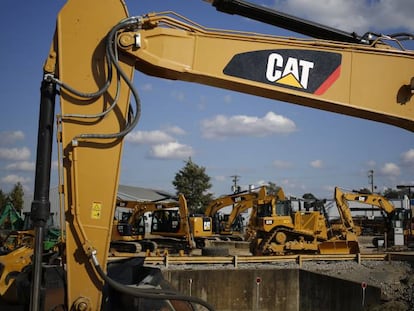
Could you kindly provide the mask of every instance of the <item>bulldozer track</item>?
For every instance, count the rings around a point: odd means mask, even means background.
[[[270,231],[265,234],[263,238],[258,247],[258,251],[262,254],[268,255],[267,254],[269,253],[268,249],[270,249],[270,245],[275,238],[275,237],[278,232],[282,232],[286,234],[286,242],[298,239],[302,236],[305,240],[311,241],[315,239],[315,237],[311,235],[307,234],[303,232],[297,232],[294,230],[290,228],[284,227],[275,227]]]

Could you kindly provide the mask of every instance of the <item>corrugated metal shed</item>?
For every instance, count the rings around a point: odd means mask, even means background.
[[[120,200],[151,201],[168,201],[176,199],[176,195],[162,190],[146,188],[137,187],[124,185],[119,185],[118,190],[118,197]]]

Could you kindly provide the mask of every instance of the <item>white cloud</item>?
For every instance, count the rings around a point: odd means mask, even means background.
[[[165,129],[165,131],[174,135],[184,135],[186,134],[185,130],[184,130],[181,128],[177,126],[170,126]]]
[[[179,102],[184,102],[186,98],[184,93],[181,91],[174,90],[171,95],[171,96]]]
[[[155,131],[137,131],[129,133],[126,137],[126,141],[130,142],[134,144],[151,144],[149,145],[171,142],[175,140],[173,137],[163,131],[157,130],[153,130]]]
[[[252,136],[261,137],[273,134],[284,134],[296,131],[296,126],[293,121],[283,116],[275,114],[274,112],[269,112],[262,118],[243,115],[237,115],[229,117],[222,115],[218,115],[214,118],[201,121],[201,128],[203,137],[210,139],[221,139],[234,136]]]
[[[228,176],[220,175],[218,175],[214,177],[215,179],[215,180],[219,181],[223,181],[227,180]]]
[[[310,166],[314,168],[322,168],[323,166],[323,161],[321,160],[315,160],[310,162]]]
[[[21,131],[2,131],[4,132],[0,132],[0,145],[9,145],[14,143],[17,141],[23,140],[25,136],[23,132]]]
[[[293,167],[293,163],[286,161],[279,160],[275,160],[274,162],[273,160],[273,166],[279,169],[288,169]]]
[[[153,87],[152,84],[148,83],[144,84],[141,86],[141,88],[144,92],[145,91],[152,91]]]
[[[224,101],[227,105],[228,104],[232,103],[232,96],[230,94],[226,94],[224,97]]]
[[[361,36],[366,32],[371,31],[378,32],[389,29],[402,29],[410,31],[414,31],[414,21],[411,14],[414,10],[414,1],[410,0],[390,0],[372,1],[350,0],[345,1],[341,0],[314,1],[302,0],[275,0],[274,8],[279,11],[302,17],[308,20],[350,32],[357,31]]]
[[[28,171],[35,171],[35,164],[34,162],[22,161],[23,162],[18,162],[7,165],[6,168],[8,170]]]
[[[269,183],[268,181],[262,180],[257,180],[252,186],[256,187],[255,188],[268,185]]]
[[[322,186],[322,189],[326,191],[326,192],[333,193],[334,193],[334,190],[336,186],[332,185],[326,185]]]
[[[397,164],[391,163],[387,163],[381,168],[380,172],[384,175],[385,175],[389,177],[395,177],[400,175],[401,173],[401,171]]]
[[[414,166],[414,149],[411,149],[406,152],[403,153],[401,157],[402,157],[402,162],[405,164]]]
[[[151,147],[151,157],[162,159],[185,159],[191,157],[194,153],[192,147],[187,145],[181,144],[177,142],[168,142],[170,143],[155,145]]]
[[[21,147],[23,148],[0,148],[0,159],[7,160],[28,160],[30,157],[30,149],[26,147]]]
[[[10,184],[12,185],[18,183],[16,182],[20,182],[22,184],[24,184],[30,182],[30,178],[16,175],[12,174],[6,176],[1,179],[1,182],[6,184]]]

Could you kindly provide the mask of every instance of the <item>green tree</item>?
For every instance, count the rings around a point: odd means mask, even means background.
[[[277,186],[277,184],[269,181],[267,185],[266,186],[266,191],[268,195],[277,195],[277,194],[281,188],[280,186]]]
[[[372,193],[371,190],[370,190],[367,188],[362,188],[357,191],[358,192],[362,194],[370,194]]]
[[[176,174],[174,179],[172,183],[176,190],[177,195],[181,193],[184,195],[187,201],[189,209],[191,213],[204,213],[207,206],[212,199],[212,194],[207,191],[213,186],[210,182],[210,177],[206,173],[206,168],[196,165],[189,157],[189,160],[185,162],[185,166]]]
[[[401,191],[389,188],[388,188],[383,191],[383,196],[387,198],[388,199],[399,199],[403,197],[403,193],[402,195]]]
[[[7,201],[7,195],[2,191],[4,190],[0,189],[0,210],[1,212],[3,208]]]
[[[11,203],[12,203],[15,209],[19,212],[21,212],[23,209],[24,195],[23,187],[21,183],[19,181],[18,184],[17,182],[9,195]]]

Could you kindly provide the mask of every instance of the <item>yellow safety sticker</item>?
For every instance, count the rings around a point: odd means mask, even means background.
[[[101,217],[102,207],[102,203],[98,202],[94,202],[92,203],[91,218],[94,219],[100,219]]]

